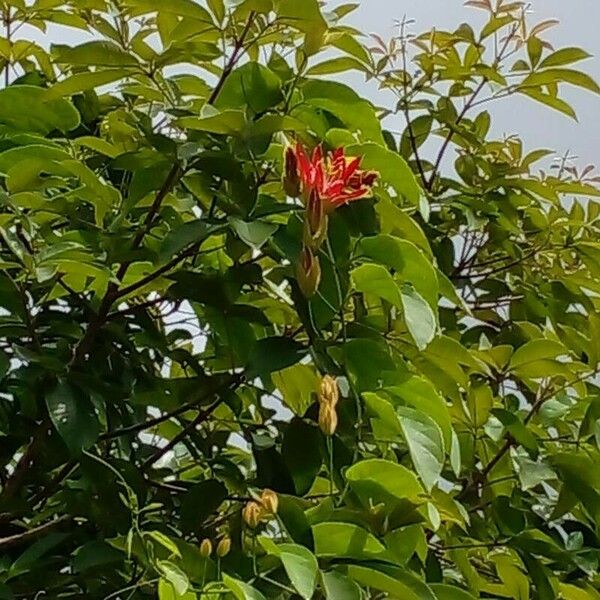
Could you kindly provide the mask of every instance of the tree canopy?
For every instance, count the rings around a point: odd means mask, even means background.
[[[561,92],[568,85],[598,94],[600,87],[576,64],[590,56],[578,47],[553,48],[545,36],[555,22],[530,22],[523,2],[471,0],[465,4],[485,14],[485,25],[413,34],[406,20],[390,40],[362,34],[345,19],[358,5],[302,0],[2,0],[0,143],[0,598],[319,600],[600,599],[600,386],[600,264],[598,179],[592,166],[581,168],[514,135],[495,137],[489,105],[522,96],[548,110],[576,117]],[[381,103],[367,100],[347,81],[348,72],[381,91]],[[63,44],[66,26],[81,43]]]

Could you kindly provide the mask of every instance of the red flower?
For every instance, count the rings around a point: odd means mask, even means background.
[[[343,147],[324,155],[321,146],[317,146],[310,158],[301,144],[297,144],[295,151],[297,166],[305,198],[309,198],[314,191],[323,202],[326,213],[352,201],[364,198],[371,194],[371,189],[378,176],[377,172],[360,170],[361,157],[346,157]]]

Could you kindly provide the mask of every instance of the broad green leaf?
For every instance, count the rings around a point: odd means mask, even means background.
[[[412,205],[418,205],[421,193],[420,188],[412,171],[404,159],[398,154],[381,145],[374,143],[368,143],[349,146],[346,150],[349,155],[362,156],[361,166],[366,169],[378,171],[382,182],[392,187],[396,194],[404,198]]]
[[[306,353],[306,348],[301,344],[289,338],[281,337],[269,337],[257,341],[252,349],[247,367],[249,373],[256,375],[267,374],[287,368],[299,362]]]
[[[546,93],[534,88],[525,88],[517,90],[528,97],[554,109],[576,120],[577,120],[577,115],[573,107],[567,102],[559,98],[555,95]]]
[[[178,17],[183,18],[194,19],[212,25],[213,22],[207,10],[192,0],[171,0],[167,3],[157,0],[123,0],[123,5],[127,7],[133,16],[138,16],[152,12],[158,12],[162,14],[172,14]]]
[[[396,307],[402,307],[402,301],[399,287],[386,268],[380,265],[372,264],[363,264],[352,271],[351,278],[357,291],[371,295],[385,300]]]
[[[262,593],[249,585],[226,574],[223,574],[223,582],[231,591],[236,600],[266,600]]]
[[[526,77],[520,85],[525,86],[551,85],[555,84],[566,83],[574,85],[596,93],[600,93],[600,86],[587,74],[579,71],[563,68],[549,68],[542,71],[538,71]]]
[[[171,555],[181,559],[181,554],[176,544],[166,535],[159,531],[155,530],[151,531],[145,532],[145,535],[149,537],[156,542],[168,550]]]
[[[164,578],[173,588],[176,594],[180,596],[184,595],[189,590],[189,580],[185,573],[175,564],[169,561],[161,560],[156,563],[158,571],[161,573]]]
[[[357,584],[344,575],[336,571],[329,571],[322,573],[322,584],[325,594],[327,600],[337,600],[341,599],[348,600],[361,600],[363,596],[361,590]]]
[[[423,412],[405,407],[396,407],[401,427],[409,449],[413,463],[427,490],[431,491],[439,479],[444,465],[445,457],[444,443],[441,430],[432,418]]]
[[[582,49],[577,47],[565,47],[567,48],[562,48],[550,54],[540,63],[539,68],[543,69],[551,67],[558,67],[575,63],[591,57],[589,53]]]
[[[545,359],[553,359],[568,353],[567,349],[560,343],[553,340],[543,339],[537,339],[529,342],[518,348],[513,354],[509,365],[511,369],[516,369],[530,363]]]
[[[545,481],[551,480],[556,478],[556,474],[548,465],[541,462],[536,462],[524,457],[519,457],[515,460],[518,466],[518,473],[523,491],[527,491],[534,488]]]
[[[227,490],[223,483],[214,479],[208,479],[199,482],[189,488],[181,497],[180,518],[181,529],[187,533],[197,533],[201,530],[203,522],[218,509],[221,504],[227,497]]]
[[[243,106],[248,106],[254,113],[261,113],[279,103],[283,98],[280,80],[270,69],[256,62],[249,62],[235,70],[227,79],[214,106],[220,109],[238,109]]]
[[[292,477],[297,494],[302,497],[310,490],[322,466],[323,461],[320,448],[321,438],[319,428],[295,417],[290,423],[284,435],[281,450],[282,457]]]
[[[285,369],[272,373],[272,379],[274,384],[281,393],[284,404],[294,412],[297,416],[303,416],[308,408],[313,402],[312,394],[318,389],[319,382],[319,378],[315,368],[309,365],[297,364]]]
[[[45,88],[26,85],[16,85],[0,90],[0,104],[3,108],[0,112],[0,122],[18,130],[38,133],[45,135],[56,129],[65,132],[71,131],[79,125],[80,119],[79,113],[71,103],[66,100],[58,98],[53,98]]]
[[[318,557],[363,560],[386,560],[390,558],[384,546],[369,532],[355,524],[342,522],[326,522],[313,525],[312,529],[315,543],[315,553]]]
[[[339,119],[349,130],[359,131],[364,139],[382,144],[384,143],[380,123],[377,117],[374,106],[369,102],[363,99],[353,90],[345,85],[328,81],[308,80],[302,87],[306,103],[329,112]],[[296,116],[293,110],[291,116]]]
[[[387,387],[386,391],[391,395],[392,401],[396,398],[402,400],[405,404],[423,412],[436,422],[442,432],[446,448],[450,447],[452,434],[452,424],[448,407],[444,399],[435,388],[431,382],[422,377],[415,376],[411,376],[402,381],[395,382],[393,386]]]
[[[324,61],[311,67],[307,72],[307,76],[326,75],[345,72],[353,70],[365,71],[365,65],[355,58],[346,56],[344,57],[338,57]]]
[[[205,116],[197,117],[184,117],[177,119],[176,124],[181,128],[219,134],[239,135],[246,124],[246,120],[243,112],[235,109],[221,111],[213,111]]]
[[[301,597],[305,600],[310,600],[313,596],[316,587],[318,575],[318,563],[316,557],[306,548],[297,544],[283,543],[285,544],[268,544],[266,547],[268,553],[272,553],[279,557],[291,582]]]
[[[49,415],[54,426],[71,452],[77,454],[93,445],[97,440],[100,430],[98,420],[93,407],[89,400],[80,392],[64,381],[60,381],[54,388],[46,394],[46,403]]]
[[[237,235],[247,244],[255,250],[259,250],[272,236],[278,230],[278,225],[257,220],[248,222],[235,218],[230,218],[230,222]]]
[[[391,575],[386,573],[372,568],[351,565],[348,569],[348,573],[350,577],[359,583],[365,586],[388,593],[391,597],[402,598],[402,600],[437,600],[435,594],[426,584],[410,571],[406,569],[394,568]]]
[[[345,473],[350,486],[366,506],[374,504],[384,503],[387,509],[391,509],[402,501],[419,502],[419,497],[423,491],[422,487],[414,473],[403,466],[387,460],[379,459],[367,459],[352,465]]]
[[[87,72],[77,73],[65,79],[58,82],[49,89],[47,94],[49,98],[58,98],[64,96],[70,96],[88,90],[97,88],[120,80],[131,74],[132,70],[120,69],[107,69],[91,72]]]
[[[197,596],[194,592],[188,591],[182,594],[178,593],[168,579],[160,579],[158,586],[158,600],[196,600]]]
[[[435,336],[437,329],[436,317],[430,305],[411,285],[405,284],[401,290],[401,296],[405,319],[408,329],[412,336],[417,346],[420,350],[424,350]]]
[[[411,284],[419,294],[427,300],[433,310],[437,310],[439,289],[437,275],[430,259],[416,246],[410,242],[391,235],[380,234],[375,236],[364,238],[360,243],[360,248],[366,256],[394,270],[395,276],[400,282]]]
[[[138,66],[138,60],[131,54],[125,51],[113,42],[95,40],[76,46],[55,45],[52,49],[58,63],[82,66],[108,67],[131,66]]]
[[[443,584],[430,583],[429,586],[435,595],[437,600],[476,600],[475,597],[466,591],[454,586]]]

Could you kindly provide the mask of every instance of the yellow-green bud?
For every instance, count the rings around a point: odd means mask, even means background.
[[[212,543],[209,539],[205,538],[206,539],[203,539],[200,545],[200,553],[203,558],[207,558],[212,554],[213,548]]]
[[[228,555],[231,549],[231,538],[228,536],[224,536],[219,542],[216,549],[217,557],[222,558]]]

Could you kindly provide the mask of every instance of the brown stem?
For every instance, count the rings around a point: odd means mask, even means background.
[[[243,30],[238,39],[236,40],[232,54],[223,71],[220,78],[212,92],[207,102],[209,105],[213,105],[217,99],[227,79],[235,67],[241,57],[245,41],[255,20],[256,13],[253,10],[249,15]]]
[[[0,550],[4,551],[10,548],[28,543],[44,536],[48,532],[67,523],[73,521],[73,517],[69,515],[64,515],[64,516],[32,529],[8,537],[0,538]]]
[[[488,81],[488,77],[484,77],[476,88],[458,116],[454,123],[454,127],[450,129],[438,154],[431,176],[426,186],[427,191],[431,191],[448,147],[451,142],[455,132],[455,127],[459,125],[465,117],[468,112],[473,106],[476,100]],[[503,46],[494,62],[493,68],[497,67],[503,59],[505,53],[517,30],[516,25],[507,36]]]
[[[135,434],[146,430],[156,426],[170,419],[180,415],[189,410],[194,408],[214,394],[220,392],[212,390],[203,394],[198,398],[190,402],[186,403],[175,409],[158,417],[126,427],[105,433],[101,436],[100,440],[108,440],[117,438],[126,435]],[[240,376],[234,376],[220,387],[223,389],[240,384],[242,380]]]
[[[226,393],[221,393],[213,403],[205,409],[199,412],[197,416],[178,434],[166,445],[158,450],[149,458],[143,463],[142,467],[144,470],[150,467],[163,457],[165,454],[171,450],[199,425],[208,419],[213,412],[226,400]],[[240,385],[234,383],[229,386],[230,389],[235,389],[236,385]]]

